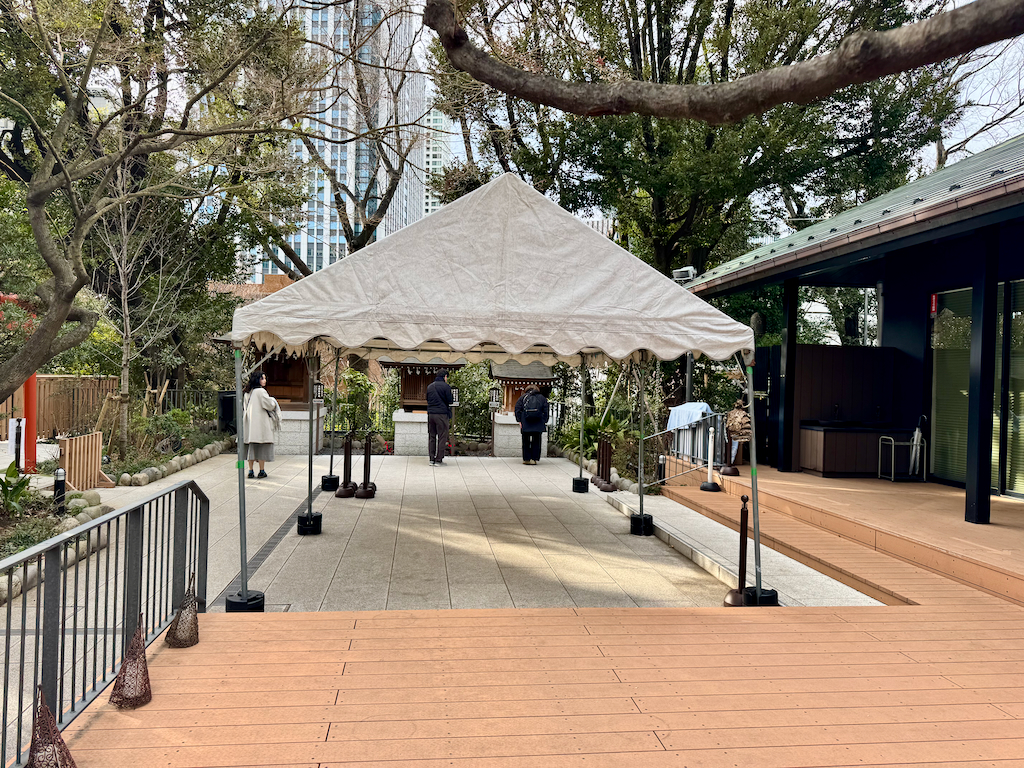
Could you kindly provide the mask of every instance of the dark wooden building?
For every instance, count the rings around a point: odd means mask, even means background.
[[[380,357],[377,361],[383,370],[398,369],[400,374],[400,383],[399,406],[406,412],[426,411],[427,404],[426,397],[426,390],[430,383],[435,380],[437,370],[441,368],[451,371],[459,369],[465,366],[465,359],[454,363],[446,363],[438,358],[427,363],[422,362],[414,358],[408,358],[402,361],[396,361],[388,357]]]
[[[702,274],[686,287],[705,300],[771,283],[783,285],[785,326],[781,348],[757,350],[756,388],[769,393],[767,401],[759,401],[758,422],[770,462],[783,471],[813,470],[827,474],[874,474],[880,435],[902,442],[920,421],[927,443],[927,480],[964,487],[966,521],[988,523],[991,493],[1024,496],[1024,205],[1024,135],[1004,143]],[[795,345],[801,285],[870,288],[879,291],[879,346],[819,348]]]

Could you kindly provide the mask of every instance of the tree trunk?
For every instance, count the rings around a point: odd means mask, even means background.
[[[120,390],[120,403],[118,433],[118,449],[120,460],[125,460],[127,456],[128,436],[129,406],[130,349],[130,340],[126,338],[123,342]]]

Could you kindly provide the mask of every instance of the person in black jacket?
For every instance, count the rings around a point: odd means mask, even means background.
[[[448,441],[449,431],[449,424],[452,414],[450,406],[453,401],[453,393],[446,380],[448,373],[447,369],[437,369],[434,381],[428,386],[426,391],[428,422],[428,454],[431,466],[438,466],[442,465]]]
[[[523,464],[536,465],[540,459],[542,440],[542,435],[545,431],[549,415],[549,406],[548,401],[537,385],[530,385],[515,405],[515,416],[521,427],[522,438]]]

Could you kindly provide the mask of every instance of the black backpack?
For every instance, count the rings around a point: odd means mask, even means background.
[[[524,397],[523,404],[523,423],[540,423],[543,419],[543,403],[542,398],[537,396],[536,393],[529,393]]]

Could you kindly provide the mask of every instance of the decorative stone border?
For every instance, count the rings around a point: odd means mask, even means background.
[[[192,453],[174,457],[157,467],[149,467],[135,474],[123,473],[118,480],[117,486],[143,486],[218,455],[234,448],[236,444],[234,436],[224,440],[213,442],[204,447],[195,449]]]
[[[612,467],[610,480],[620,491],[627,491],[634,494],[639,495],[639,484],[627,478],[620,477],[616,467]],[[569,460],[578,466],[579,464],[579,455],[570,449],[564,449],[559,446],[555,446],[553,452],[557,455]],[[584,462],[583,468],[592,475],[596,474],[597,470],[597,464],[596,460],[590,460]]]

